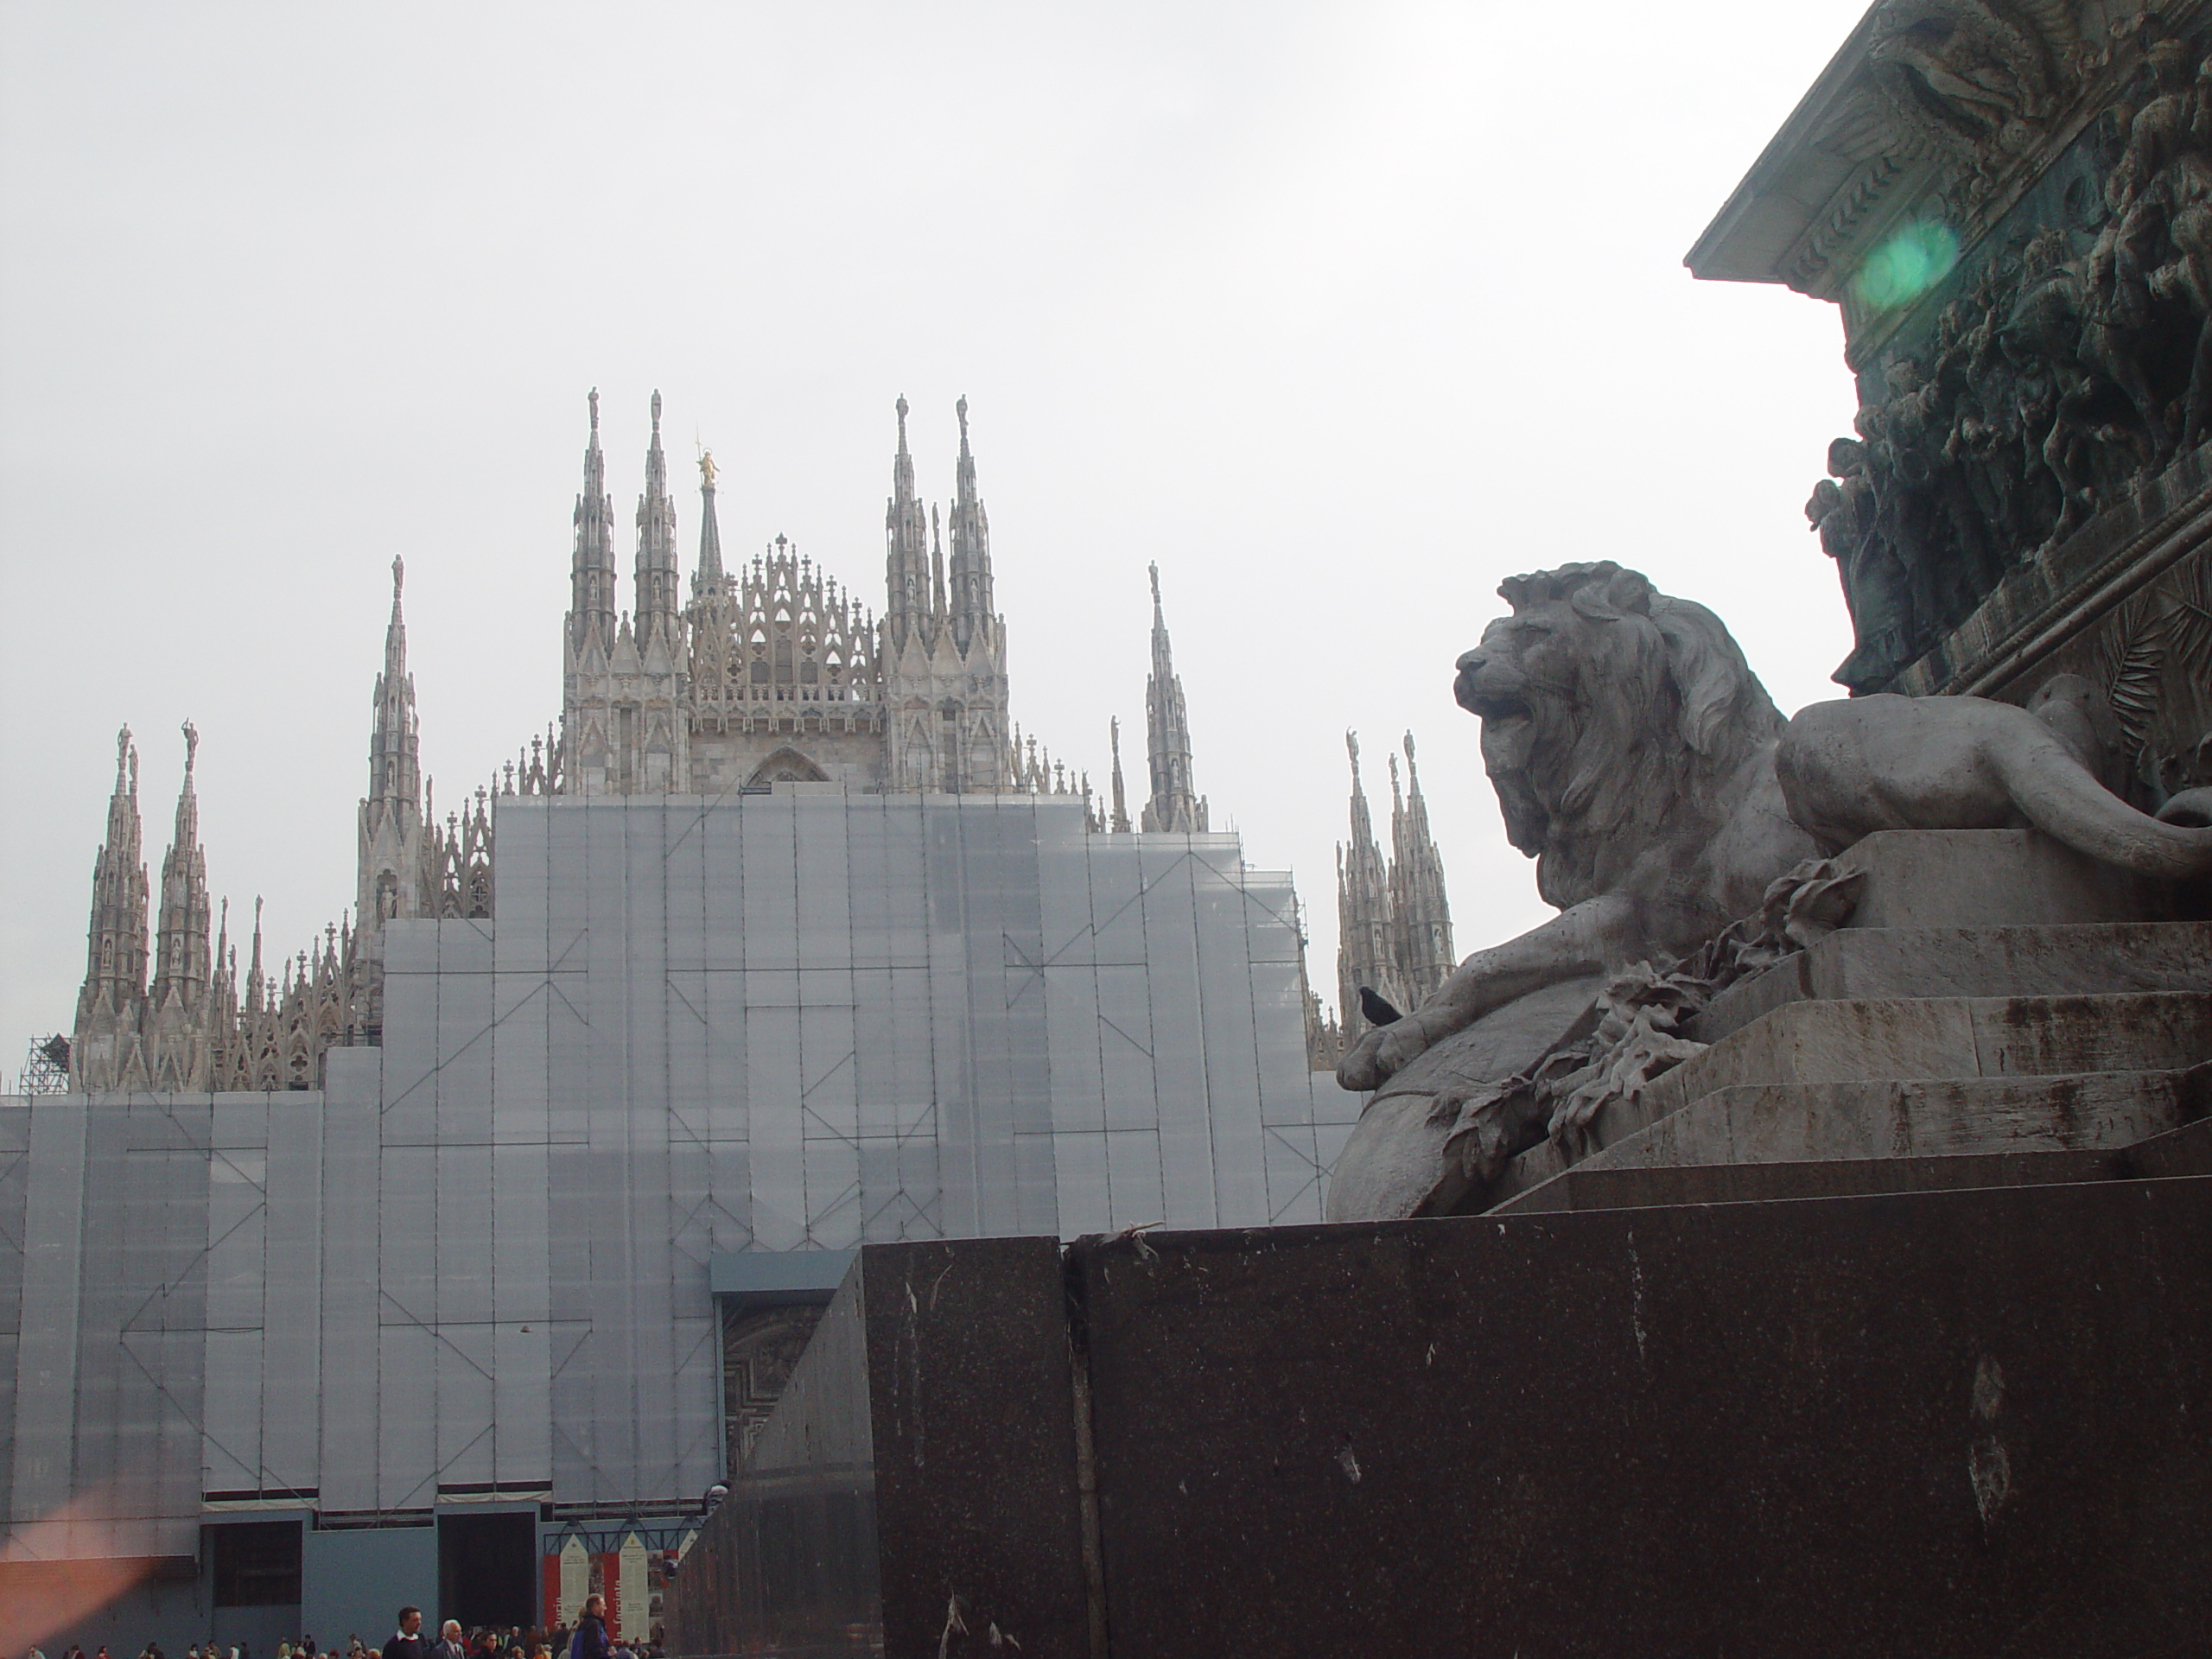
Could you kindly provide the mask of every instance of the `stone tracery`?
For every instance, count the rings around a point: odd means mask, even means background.
[[[122,732],[106,837],[96,866],[87,969],[70,1046],[73,1084],[87,1089],[304,1090],[319,1087],[327,1049],[381,1041],[385,921],[486,918],[494,913],[497,798],[645,792],[720,795],[793,783],[835,784],[859,791],[1017,793],[1082,799],[1089,828],[1108,830],[1088,784],[1008,719],[1003,622],[993,611],[988,520],[978,492],[963,399],[950,568],[916,490],[901,399],[893,496],[887,515],[888,613],[881,621],[784,537],[733,572],[722,564],[712,461],[702,455],[700,551],[688,602],[679,603],[673,501],[667,497],[658,393],[639,513],[635,613],[616,611],[612,523],[594,391],[583,490],[577,501],[562,718],[442,820],[420,762],[420,735],[401,600],[405,569],[396,558],[384,663],[374,686],[368,792],[360,804],[354,917],[273,970],[265,967],[259,901],[243,976],[224,920],[213,939],[191,769],[198,734],[187,727],[188,766],[156,906],[142,859],[136,745]],[[1188,739],[1175,686],[1176,721],[1153,723],[1153,770],[1189,780]],[[1155,675],[1165,660],[1165,627],[1155,617]]]

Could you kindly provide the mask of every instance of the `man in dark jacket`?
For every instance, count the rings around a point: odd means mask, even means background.
[[[383,1646],[383,1659],[429,1659],[429,1644],[422,1635],[423,1615],[419,1607],[410,1605],[399,1609],[397,1633]]]

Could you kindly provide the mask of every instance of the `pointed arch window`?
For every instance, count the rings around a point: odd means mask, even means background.
[[[760,763],[748,779],[745,786],[749,789],[765,788],[777,783],[791,782],[830,782],[827,773],[801,751],[788,745],[778,749]]]

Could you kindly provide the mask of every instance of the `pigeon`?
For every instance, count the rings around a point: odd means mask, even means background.
[[[1378,1027],[1395,1023],[1403,1017],[1401,1012],[1371,988],[1363,986],[1359,988],[1359,1002],[1362,1014],[1370,1025]]]

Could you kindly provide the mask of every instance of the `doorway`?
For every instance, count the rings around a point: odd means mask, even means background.
[[[532,1512],[476,1515],[441,1514],[438,1520],[439,1586],[438,1620],[457,1619],[467,1634],[480,1627],[528,1628],[537,1623],[539,1592],[536,1515]]]

